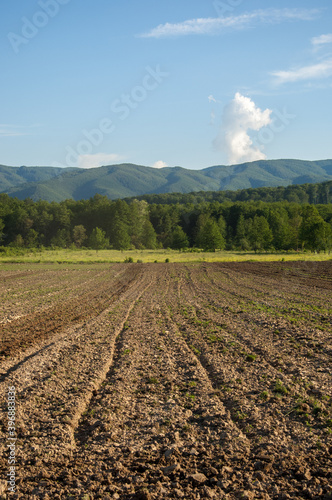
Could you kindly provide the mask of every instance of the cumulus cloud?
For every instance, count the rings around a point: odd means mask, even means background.
[[[228,155],[228,160],[230,164],[235,164],[250,161],[265,159],[266,155],[258,148],[253,146],[253,142],[248,133],[249,130],[259,131],[263,127],[271,123],[271,116],[272,110],[268,109],[261,111],[251,99],[236,92],[234,99],[230,103],[225,106],[222,119],[222,124],[220,132],[214,141],[214,145],[217,150],[224,152]]]
[[[77,167],[82,168],[96,168],[104,165],[108,165],[111,163],[119,161],[123,159],[120,155],[114,154],[96,153],[98,154],[92,154],[80,155],[78,158]]]
[[[312,45],[317,48],[318,47],[328,44],[332,43],[332,34],[324,34],[317,37],[312,38],[311,41]]]
[[[277,71],[270,73],[274,78],[275,83],[278,84],[291,83],[301,81],[326,78],[332,75],[332,58],[324,61],[314,64],[301,67],[294,69],[283,71]]]
[[[153,168],[157,168],[158,169],[168,167],[167,163],[163,161],[160,160],[156,162],[152,165]]]
[[[318,9],[303,9],[299,8],[289,9],[290,8],[278,9],[269,8],[256,10],[252,12],[238,15],[232,15],[223,17],[190,19],[179,23],[169,23],[161,24],[148,32],[137,36],[145,38],[157,38],[192,35],[214,35],[228,29],[241,29],[259,24],[276,23],[280,23],[286,21],[297,21],[295,20],[307,21],[315,19],[321,11]]]

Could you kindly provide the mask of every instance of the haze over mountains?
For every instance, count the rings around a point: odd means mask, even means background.
[[[310,161],[284,159],[282,160],[264,160],[229,166],[222,165],[209,167],[201,170],[192,170],[179,167],[168,167],[160,169],[132,164],[113,165],[90,169],[47,167],[10,167],[0,165],[0,191],[21,199],[30,198],[36,201],[40,199],[59,202],[66,199],[87,199],[98,193],[107,196],[111,199],[130,197],[153,193],[157,194],[174,192],[185,193],[203,191],[234,190],[267,186],[272,187],[296,184],[315,183],[332,180],[332,160]]]

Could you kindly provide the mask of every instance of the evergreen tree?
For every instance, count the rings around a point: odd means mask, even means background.
[[[25,239],[26,245],[29,248],[34,248],[38,246],[38,233],[34,229],[30,229],[27,233],[27,235]]]
[[[237,223],[236,230],[235,243],[238,248],[244,251],[246,251],[250,250],[250,245],[249,241],[247,237],[247,225],[243,215],[242,213],[239,218]]]
[[[187,248],[189,245],[189,241],[187,236],[183,229],[180,227],[182,226],[176,225],[172,233],[171,244],[171,248],[181,250],[179,249]]]
[[[332,229],[331,224],[328,223],[324,221],[319,228],[318,234],[315,235],[316,241],[316,250],[319,251],[330,251],[332,247]]]
[[[112,225],[111,236],[111,245],[113,249],[123,250],[130,249],[131,245],[131,240],[128,231],[128,225],[122,220],[118,214],[114,218]]]
[[[277,208],[271,208],[269,215],[269,224],[273,234],[273,239],[272,243],[274,248],[278,250],[287,249],[291,248],[291,231],[288,214],[285,209]]]
[[[172,241],[172,235],[173,227],[172,220],[170,214],[166,214],[163,219],[161,224],[162,228],[162,231],[159,237],[163,247],[166,248],[171,247]]]
[[[51,240],[51,245],[57,247],[61,248],[65,248],[69,246],[70,242],[70,239],[69,230],[63,228],[58,230],[56,234]],[[35,246],[30,244],[29,246]]]
[[[149,220],[145,220],[142,231],[141,241],[144,248],[153,249],[157,248],[157,238],[156,233],[151,222]]]
[[[223,216],[221,214],[218,219],[218,226],[221,234],[224,239],[226,239],[227,233],[227,225],[225,220]]]
[[[19,248],[24,246],[24,241],[23,237],[19,234],[18,234],[15,239],[11,244],[12,246],[17,247]]]
[[[86,230],[84,226],[82,225],[78,225],[73,228],[73,241],[77,248],[80,248],[86,240],[87,236],[86,235]]]
[[[331,226],[327,223],[324,220],[320,215],[316,207],[311,205],[303,208],[303,217],[302,222],[300,228],[300,237],[302,242],[302,246],[312,251],[317,250],[325,250],[329,248],[330,244],[330,240]]]
[[[129,218],[130,222],[129,226],[130,228],[129,232],[132,244],[137,248],[142,248],[146,245],[143,242],[144,237],[143,236],[144,229],[146,230],[145,224],[149,217],[148,210],[148,204],[145,200],[140,201],[136,199],[129,205],[130,213]]]
[[[88,242],[88,246],[93,249],[98,250],[107,248],[109,245],[109,240],[106,236],[106,233],[101,228],[97,227],[95,228],[94,228],[89,238]]]
[[[299,213],[295,213],[289,220],[290,240],[290,247],[296,250],[300,249],[299,248],[300,242],[300,230],[302,222],[302,217]]]
[[[220,229],[217,223],[214,219],[209,217],[207,218],[205,217],[199,221],[199,228],[197,236],[197,245],[202,248],[206,251],[214,251],[217,249],[224,249],[225,245],[225,241],[220,231]]]
[[[273,239],[273,235],[268,222],[266,218],[262,216],[255,215],[252,221],[251,227],[249,231],[248,236],[251,246],[256,252],[259,250],[268,250],[271,246]]]
[[[4,237],[4,231],[5,225],[2,219],[0,219],[0,241],[1,243]]]

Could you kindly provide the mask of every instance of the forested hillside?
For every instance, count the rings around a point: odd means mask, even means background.
[[[72,168],[65,169],[58,167],[28,167],[24,166],[18,167],[13,167],[0,165],[0,192],[6,192],[17,188],[23,185],[35,185],[46,182],[66,172],[76,170]]]
[[[182,204],[191,203],[195,204],[205,202],[217,201],[221,203],[228,201],[236,202],[237,201],[249,201],[280,202],[285,201],[302,204],[304,203],[317,204],[329,204],[332,200],[332,181],[328,181],[322,183],[284,186],[274,187],[267,187],[243,189],[235,191],[225,190],[227,191],[204,191],[188,193],[172,193],[143,195],[135,198],[140,200],[144,200],[149,203],[164,204]],[[131,198],[124,199],[130,203]]]
[[[0,235],[3,252],[6,247],[78,247],[127,249],[134,248],[200,248],[212,251],[216,249],[263,250],[293,250],[302,249],[322,251],[330,250],[332,246],[332,204],[319,205],[292,203],[286,201],[270,203],[259,201],[203,201],[198,203],[172,204],[150,204],[143,200],[134,199],[127,202],[123,200],[111,201],[105,196],[97,195],[90,199],[77,201],[69,200],[59,203],[42,201],[34,202],[30,200],[21,201],[2,194],[0,198]]]
[[[263,160],[228,166],[219,165],[197,170],[188,169],[180,167],[169,167],[160,169],[132,164],[111,165],[95,168],[84,169],[80,168],[68,169],[45,167],[23,167],[17,168],[0,166],[0,191],[23,200],[28,197],[36,201],[41,200],[61,202],[67,199],[88,199],[96,194],[104,195],[111,199],[134,197],[150,194],[173,193],[188,193],[192,192],[248,189],[269,186],[273,187],[332,181],[332,160],[308,161],[285,159],[283,160]]]

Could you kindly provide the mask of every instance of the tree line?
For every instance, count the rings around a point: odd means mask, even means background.
[[[221,203],[228,201],[236,202],[237,201],[254,201],[277,202],[287,201],[291,203],[308,204],[327,204],[332,203],[332,181],[327,181],[322,183],[294,185],[273,187],[250,188],[233,191],[226,190],[220,191],[203,191],[188,193],[176,193],[148,194],[137,197],[137,199],[146,201],[150,204],[154,203],[161,204],[174,204],[179,203],[181,204],[192,203],[196,204],[205,201],[217,201]],[[126,201],[130,201],[129,197]]]
[[[249,201],[202,201],[198,203],[149,203],[145,200],[110,200],[106,196],[96,195],[88,200],[67,200],[62,203],[14,199],[5,194],[0,194],[0,243],[2,249],[7,247],[36,248],[40,247],[55,248],[80,248],[84,247],[96,249],[110,248],[122,250],[147,248],[152,249],[160,248],[185,249],[194,248],[212,251],[218,249],[252,251],[293,250],[330,251],[332,244],[332,204],[319,205],[292,203],[287,201],[277,202]]]

